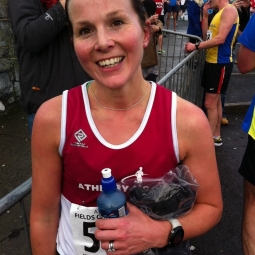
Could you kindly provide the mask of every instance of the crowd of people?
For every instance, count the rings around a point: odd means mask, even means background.
[[[82,0],[9,0],[9,13],[13,28],[20,71],[21,103],[28,116],[29,128],[32,138],[32,188],[30,222],[32,251],[34,255],[49,254],[72,255],[85,253],[101,255],[112,252],[119,254],[146,254],[153,249],[177,246],[183,241],[204,234],[219,222],[223,208],[220,184],[214,147],[223,145],[221,132],[224,116],[224,100],[235,61],[241,73],[247,73],[255,68],[255,24],[254,5],[247,0],[237,1],[232,4],[227,0],[211,0],[205,3],[198,0],[181,1],[177,0]],[[200,186],[192,211],[171,221],[153,219],[128,202],[128,216],[122,218],[105,220],[99,218],[95,200],[101,191],[88,189],[89,185],[96,186],[100,184],[102,168],[110,167],[117,182],[135,174],[140,167],[151,178],[160,178],[168,171],[181,164],[187,166]],[[206,55],[201,85],[204,89],[203,110],[156,83],[158,74],[158,55],[164,54],[162,28],[169,29],[171,17],[173,17],[173,31],[177,30],[178,15],[183,16],[188,11],[188,33],[202,37],[203,41],[191,40],[185,44],[185,52],[206,49]],[[243,249],[245,255],[255,254],[255,104],[255,96],[244,121],[243,128],[248,134],[248,143],[239,172],[243,176],[245,196],[243,223]],[[173,244],[177,233],[175,222],[184,234],[179,242]],[[241,44],[239,51],[232,55],[237,41]]]

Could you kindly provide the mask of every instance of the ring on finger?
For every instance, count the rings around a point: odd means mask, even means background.
[[[114,243],[114,242],[112,239],[110,242],[109,240],[108,251],[109,252],[115,252]]]

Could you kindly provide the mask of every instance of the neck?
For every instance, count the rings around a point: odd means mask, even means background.
[[[106,98],[107,93],[105,93],[101,90],[97,88],[99,87],[94,83],[91,84],[89,88],[90,88],[91,93],[90,93],[94,102],[96,103],[95,105],[106,110],[117,111],[127,111],[139,106],[140,105],[145,102],[148,95],[149,95],[150,85],[146,80],[145,82],[140,85],[139,91],[135,92],[135,88],[131,88],[130,91],[120,92],[125,95],[123,96],[116,96],[116,91],[114,91],[114,94],[111,94],[110,97]],[[131,96],[134,95],[134,97]]]
[[[221,10],[222,9],[228,5],[229,5],[229,2],[224,0],[225,1],[221,1],[219,4],[219,10]]]

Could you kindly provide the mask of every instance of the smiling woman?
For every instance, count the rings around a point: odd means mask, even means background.
[[[60,255],[104,254],[109,253],[109,246],[118,255],[136,254],[152,248],[160,248],[171,245],[176,226],[184,230],[184,240],[203,234],[211,228],[220,220],[222,209],[221,192],[212,137],[208,122],[201,110],[192,104],[178,97],[175,93],[144,79],[142,75],[141,64],[144,49],[148,44],[150,38],[148,24],[145,20],[143,5],[139,0],[67,0],[66,7],[72,32],[74,48],[82,66],[91,76],[93,80],[82,85],[44,103],[36,115],[32,140],[32,176],[31,239],[33,254],[56,254],[56,249]],[[141,167],[145,176],[153,179],[161,177],[181,163],[187,165],[190,171],[199,184],[199,190],[193,210],[188,214],[170,222],[154,220],[128,202],[129,216],[116,219],[101,220],[96,205],[96,200],[100,192],[101,169],[110,168],[117,182],[126,177],[134,175]]]

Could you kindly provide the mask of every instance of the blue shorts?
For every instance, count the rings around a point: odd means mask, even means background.
[[[167,12],[169,13],[173,12],[173,13],[177,12],[177,5],[171,6],[172,5],[168,5]]]

